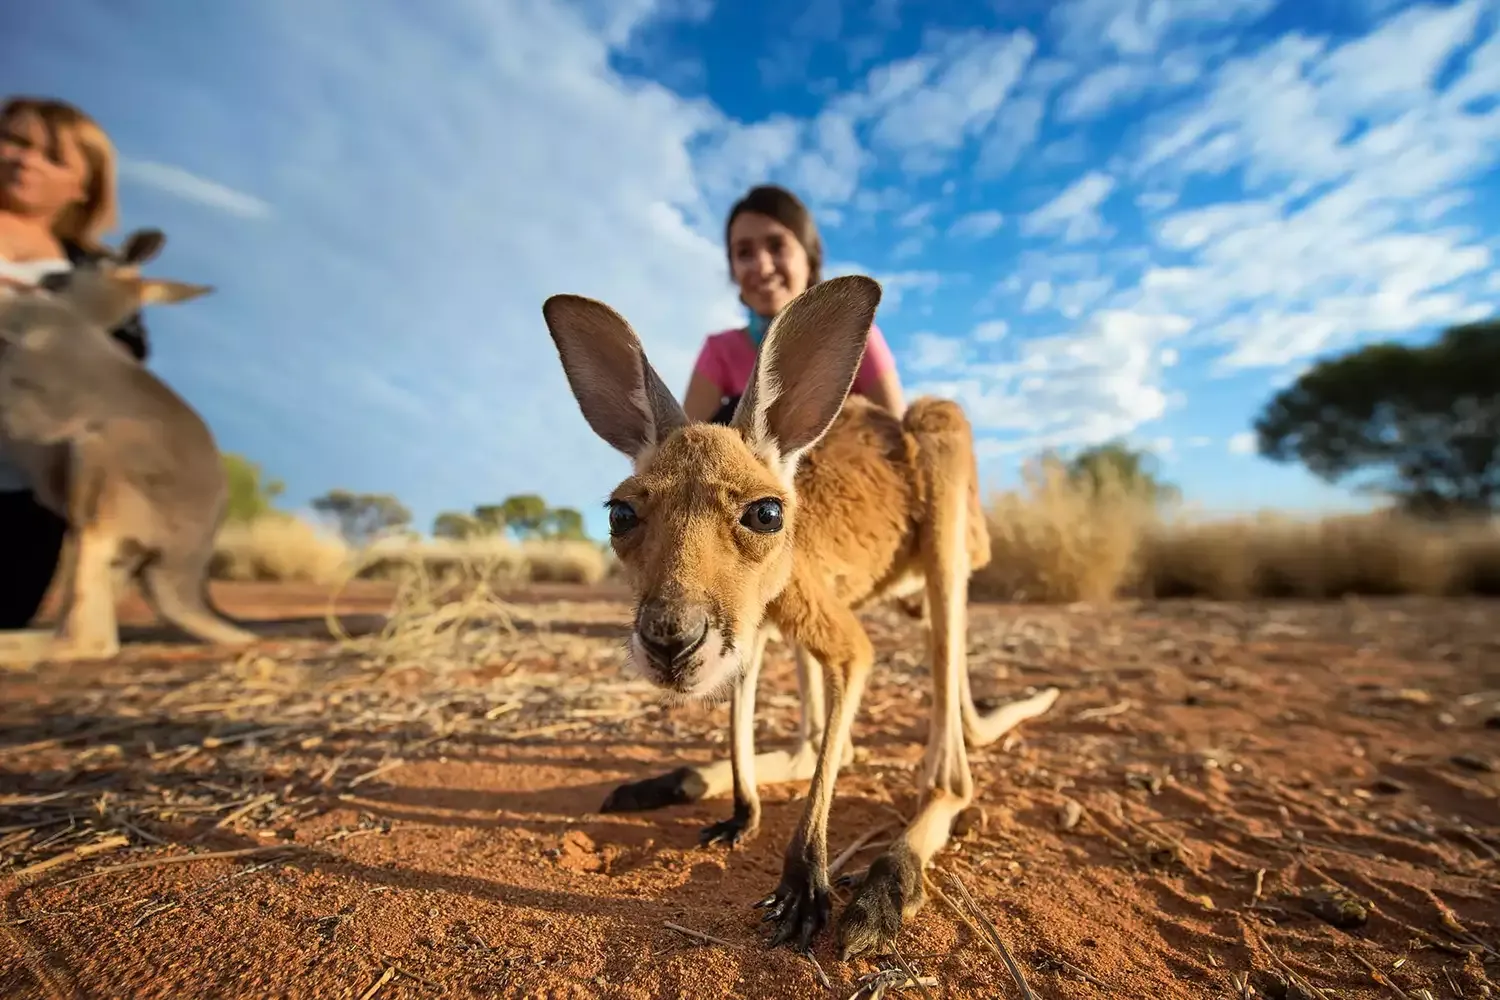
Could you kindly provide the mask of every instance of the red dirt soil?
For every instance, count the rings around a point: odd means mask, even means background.
[[[237,659],[148,631],[116,661],[0,673],[0,997],[669,997],[846,997],[891,959],[839,962],[825,933],[808,959],[766,946],[754,903],[774,887],[807,783],[765,788],[761,835],[737,851],[696,846],[700,827],[729,813],[723,799],[628,815],[595,812],[614,785],[727,753],[726,707],[666,708],[620,672],[625,606],[614,591],[560,587],[535,592],[520,607],[548,625],[523,628],[494,662],[375,670],[338,657],[312,626],[269,628],[263,650]],[[1500,647],[1492,602],[1350,602],[1324,605],[1125,604],[1099,608],[974,606],[969,660],[977,695],[1008,699],[1054,683],[1064,694],[1052,711],[972,756],[979,808],[934,864],[963,880],[1041,998],[1190,998],[1295,995],[1267,975],[1290,971],[1341,998],[1487,996],[1499,942]],[[882,608],[865,615],[880,658],[855,729],[856,761],[840,773],[830,832],[832,853],[915,806],[929,693],[920,628]],[[1020,997],[1001,960],[939,900],[932,896],[900,937],[901,958],[936,981],[933,998]],[[271,585],[217,585],[214,597],[230,614],[263,620],[321,616],[327,598],[311,589]],[[795,724],[794,680],[786,648],[773,643],[762,680],[760,746],[787,740]],[[1308,910],[1306,891],[1333,883],[1367,903],[1368,922],[1340,930]],[[70,847],[68,822],[121,831],[128,845],[18,875]],[[379,614],[391,591],[371,584],[339,603],[345,614]],[[254,847],[286,850],[163,865],[162,858]],[[706,944],[664,926],[668,921],[723,941]],[[1249,973],[1258,992],[1242,994],[1230,977]],[[1062,820],[1071,800],[1085,808],[1076,824]]]

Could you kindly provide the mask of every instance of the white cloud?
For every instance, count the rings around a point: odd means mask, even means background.
[[[926,203],[914,207],[901,215],[897,220],[897,225],[903,228],[913,228],[922,226],[928,222],[936,207],[934,203]]]
[[[1023,29],[1009,34],[974,31],[958,32],[930,31],[924,49],[914,57],[877,67],[867,77],[862,92],[840,98],[836,105],[875,120],[871,138],[876,145],[900,153],[904,170],[916,174],[936,173],[969,138],[987,131],[1038,47],[1035,38]]]
[[[1035,144],[1040,134],[1046,106],[1043,96],[1032,94],[1022,94],[1009,101],[999,110],[992,127],[983,139],[975,171],[980,179],[994,179],[1012,169]]]
[[[830,277],[855,274],[869,275],[882,285],[881,313],[893,313],[901,307],[907,293],[930,295],[943,284],[944,278],[941,273],[930,270],[918,270],[887,272],[878,272],[855,262],[830,262],[825,268],[825,276]]]
[[[249,219],[261,219],[271,214],[271,205],[256,197],[201,177],[179,167],[142,160],[122,158],[118,168],[121,177],[184,200],[192,202],[232,215]]]
[[[1145,56],[1155,53],[1168,39],[1182,39],[1250,24],[1262,17],[1275,7],[1276,0],[1114,0],[1065,0],[1052,7],[1051,20],[1064,50],[1081,53],[1096,53],[1104,49],[1128,56]]]
[[[1251,455],[1257,452],[1257,442],[1256,435],[1252,432],[1239,432],[1228,439],[1227,446],[1229,453],[1237,455]]]
[[[987,343],[998,342],[1009,334],[1009,323],[1002,319],[983,321],[975,326],[971,333],[971,338],[978,342]]]
[[[1372,33],[1337,46],[1295,33],[1223,65],[1202,101],[1166,115],[1149,131],[1137,172],[1154,185],[1243,168],[1248,186],[1266,193],[1178,212],[1156,220],[1153,231],[1159,246],[1189,259],[1148,269],[1136,294],[1123,300],[1134,307],[1177,311],[1194,317],[1204,338],[1229,345],[1216,370],[1284,366],[1358,340],[1474,318],[1489,308],[1473,298],[1478,277],[1492,267],[1492,252],[1465,229],[1438,222],[1470,197],[1463,186],[1493,166],[1500,139],[1500,113],[1452,96],[1500,92],[1500,75],[1471,53],[1446,92],[1435,88],[1477,27],[1477,0],[1450,6],[1415,5],[1393,16]]]
[[[1188,438],[1186,443],[1189,448],[1201,448],[1212,444],[1212,438],[1201,435],[1195,435]]]
[[[1098,209],[1114,190],[1117,183],[1112,176],[1098,171],[1091,171],[1076,180],[1050,201],[1022,218],[1021,231],[1027,235],[1060,234],[1066,243],[1076,243],[1103,237],[1110,232]]]
[[[1023,312],[1034,312],[1046,307],[1053,300],[1053,286],[1048,280],[1039,280],[1031,284],[1022,305]]]
[[[891,252],[892,259],[899,261],[904,260],[920,255],[924,249],[926,243],[925,238],[918,236],[912,236],[902,240],[895,245]]]
[[[913,335],[909,349],[905,352],[908,358],[907,367],[916,372],[926,372],[954,367],[962,363],[964,356],[964,343],[960,340],[928,332],[919,332]]]
[[[947,231],[950,236],[973,239],[982,239],[996,233],[1004,223],[1004,215],[998,210],[981,210],[964,215],[955,221]]]
[[[1171,190],[1144,191],[1135,198],[1136,204],[1145,211],[1152,212],[1164,211],[1177,203],[1179,196],[1178,192]]]
[[[1100,68],[1088,74],[1059,98],[1057,112],[1060,121],[1071,122],[1097,117],[1108,110],[1142,95],[1150,86],[1157,73],[1156,68],[1147,63],[1114,63]]]
[[[1183,317],[1105,310],[1090,317],[1075,334],[1015,340],[1011,360],[994,363],[967,363],[946,373],[935,373],[911,386],[911,395],[929,393],[955,399],[963,404],[977,431],[991,438],[980,446],[983,454],[996,455],[1053,446],[1096,443],[1129,433],[1166,413],[1168,398],[1160,384],[1160,344],[1185,333],[1189,324]]]

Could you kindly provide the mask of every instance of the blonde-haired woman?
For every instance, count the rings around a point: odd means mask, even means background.
[[[0,284],[29,286],[104,254],[100,240],[116,223],[116,155],[105,131],[85,113],[65,102],[47,98],[13,97],[0,106]],[[0,630],[24,629],[39,609],[57,566],[67,526],[64,520],[37,502],[25,478],[0,450]],[[144,361],[148,350],[146,331],[137,314],[113,332],[115,337],[136,359]]]

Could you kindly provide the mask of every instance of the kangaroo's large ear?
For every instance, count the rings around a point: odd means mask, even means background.
[[[623,317],[602,302],[577,295],[562,294],[550,296],[541,307],[571,389],[589,426],[606,442],[639,464],[674,430],[689,423],[683,411],[647,359],[639,338]]]
[[[842,407],[858,371],[882,292],[877,280],[857,275],[828,279],[809,288],[782,309],[766,333],[752,375],[732,422],[753,450],[790,479],[802,454],[823,436]]]
[[[213,286],[182,282],[169,279],[154,279],[144,278],[138,279],[139,295],[141,305],[158,304],[174,304],[190,300],[214,292]]]
[[[126,239],[121,249],[114,257],[120,266],[137,267],[154,258],[159,254],[166,241],[164,233],[158,229],[151,228],[134,230]]]

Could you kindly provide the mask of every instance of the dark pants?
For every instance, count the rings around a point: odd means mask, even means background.
[[[0,630],[25,629],[38,611],[58,565],[67,529],[67,521],[38,503],[30,491],[0,491]]]

